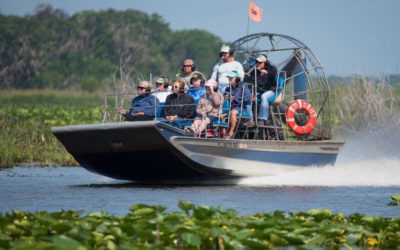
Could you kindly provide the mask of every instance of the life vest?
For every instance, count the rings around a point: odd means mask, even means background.
[[[293,102],[292,102],[286,112],[286,120],[287,124],[296,134],[301,135],[306,135],[311,133],[315,127],[316,126],[317,118],[317,114],[313,106],[310,104],[305,100],[297,100]],[[300,109],[304,110],[307,112],[308,118],[307,122],[305,125],[301,126],[297,125],[295,119],[295,113]]]

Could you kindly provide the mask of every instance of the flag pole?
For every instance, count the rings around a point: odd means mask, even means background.
[[[250,17],[248,13],[247,15],[248,18],[247,23],[247,27],[246,36],[250,35],[249,34],[249,31]],[[247,43],[247,50],[248,52],[249,43]],[[249,7],[250,5],[251,0],[249,0]]]

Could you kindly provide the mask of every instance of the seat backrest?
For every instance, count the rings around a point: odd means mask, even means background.
[[[163,108],[165,103],[164,102],[160,102],[158,107],[157,108],[156,118],[159,118],[164,117],[163,112]]]
[[[278,74],[278,76],[276,78],[277,86],[275,95],[269,98],[268,101],[270,103],[274,103],[272,102],[278,103],[282,101],[283,94],[282,91],[284,87],[285,83],[285,77]]]

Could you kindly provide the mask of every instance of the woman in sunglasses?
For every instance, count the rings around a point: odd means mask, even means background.
[[[165,116],[166,120],[174,126],[182,128],[182,122],[185,120],[190,120],[194,118],[195,112],[195,102],[193,97],[185,92],[185,88],[186,82],[182,79],[176,79],[173,84],[173,93],[167,96],[163,111]]]
[[[121,108],[116,111],[123,116],[124,116],[126,121],[140,121],[153,120],[155,115],[155,107],[159,107],[159,102],[158,98],[151,94],[151,84],[146,81],[140,81],[137,87],[137,91],[138,95],[134,98],[133,98],[130,110],[128,112]]]

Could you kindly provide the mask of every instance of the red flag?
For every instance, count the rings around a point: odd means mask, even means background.
[[[263,10],[262,8],[257,6],[253,1],[250,1],[249,4],[249,14],[248,14],[250,19],[257,22],[261,22],[261,18],[262,16]]]

